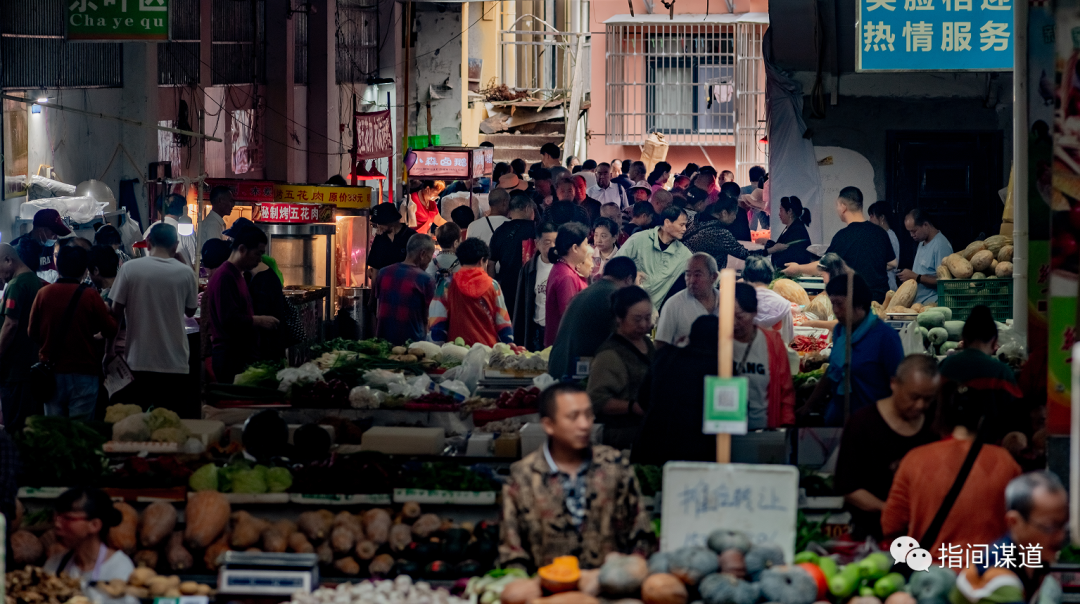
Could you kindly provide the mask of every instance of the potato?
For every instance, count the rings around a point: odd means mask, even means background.
[[[408,349],[403,346],[396,346],[391,349],[391,355],[403,355],[408,353]]]
[[[197,595],[199,588],[199,584],[193,581],[184,581],[179,586],[179,591],[184,595]]]

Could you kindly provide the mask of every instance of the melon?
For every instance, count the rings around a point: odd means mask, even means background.
[[[790,302],[801,306],[805,306],[809,304],[810,300],[805,290],[797,283],[790,279],[778,279],[772,283],[771,288]]]

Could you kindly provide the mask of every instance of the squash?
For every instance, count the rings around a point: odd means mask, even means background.
[[[718,557],[713,551],[703,547],[685,547],[673,552],[669,562],[669,572],[688,585],[696,585],[704,576],[717,572],[719,565]]]
[[[574,556],[561,556],[554,558],[551,564],[539,568],[537,573],[541,581],[542,588],[549,593],[559,593],[577,590],[580,574],[579,560]]]
[[[985,242],[981,241],[975,241],[968,245],[960,254],[964,259],[970,261],[973,256],[980,251],[982,251],[987,249]]]
[[[331,545],[336,553],[341,554],[348,552],[353,549],[357,539],[357,536],[352,527],[345,525],[338,525],[332,529],[330,536]]]
[[[278,528],[272,526],[264,531],[262,535],[262,543],[263,551],[269,553],[282,553],[287,550],[288,542],[288,538],[283,535]]]
[[[650,574],[663,573],[668,573],[671,554],[663,552],[655,552],[648,560],[648,567]]]
[[[153,569],[157,567],[159,560],[159,553],[155,550],[139,550],[132,558],[133,563],[138,567],[144,567]]]
[[[140,519],[138,530],[140,543],[143,547],[150,548],[157,546],[171,535],[177,522],[177,513],[175,507],[170,503],[159,501],[150,504],[144,511]]]
[[[442,520],[437,514],[427,513],[419,517],[412,525],[412,533],[414,537],[423,538],[429,537],[434,533],[442,529]]]
[[[358,575],[360,572],[360,566],[358,562],[351,557],[345,557],[334,562],[334,568],[346,575]]]
[[[892,299],[894,298],[896,293],[894,290],[889,290],[886,294],[884,301],[882,304],[883,309],[888,309],[892,303]],[[831,307],[831,300],[830,302],[830,309]]]
[[[649,575],[648,564],[644,557],[637,555],[610,554],[600,568],[599,580],[601,593],[610,597],[629,597],[638,593],[645,578]],[[715,553],[709,552],[712,556],[715,560]]]
[[[971,279],[975,280],[982,279],[986,279],[987,277],[985,273],[981,272],[975,272],[971,277]]]
[[[191,568],[193,564],[193,557],[189,551],[184,547],[184,534],[179,531],[175,531],[171,536],[166,547],[166,559],[170,568],[175,571],[181,571]]]
[[[954,254],[945,258],[943,262],[955,279],[969,279],[975,271],[969,261],[961,256]]]
[[[983,272],[988,269],[995,258],[994,254],[988,250],[983,250],[978,252],[977,252],[971,257],[970,261],[973,268],[976,272]]]
[[[532,599],[530,604],[600,604],[599,599],[577,591],[572,591],[555,594],[548,597]]]
[[[371,561],[377,554],[379,546],[373,542],[365,539],[357,543],[355,547],[355,553],[356,557],[363,561]]]
[[[206,548],[203,560],[207,569],[216,572],[225,554],[229,549],[230,535],[226,532],[216,541]]]
[[[930,341],[933,345],[938,346],[947,341],[949,336],[948,331],[943,327],[936,327],[929,330],[928,334]]]
[[[939,312],[923,312],[918,315],[917,320],[918,327],[924,328],[928,330],[935,327],[944,327],[944,314]]]
[[[1006,236],[1000,235],[995,235],[986,238],[984,242],[986,249],[996,255],[1004,246],[1012,244],[1012,239]]]
[[[708,535],[707,542],[708,547],[718,554],[720,554],[730,549],[736,549],[744,553],[750,549],[751,545],[749,537],[743,532],[718,529]],[[825,294],[823,293],[817,296],[812,304]]]
[[[810,300],[804,288],[794,281],[790,279],[782,278],[775,281],[771,284],[771,289],[792,303],[802,306],[810,305]]]
[[[390,528],[388,536],[388,541],[391,551],[396,552],[404,551],[413,541],[412,536],[412,528],[407,524],[396,524]],[[372,543],[380,544],[372,536],[369,532],[368,538]]]
[[[130,556],[134,553],[138,542],[136,536],[139,517],[137,511],[131,506],[125,503],[119,502],[113,505],[121,514],[122,518],[119,524],[109,529],[108,534],[108,544],[115,549],[123,551]]]
[[[688,594],[685,584],[673,575],[664,573],[649,575],[641,585],[642,600],[646,604],[687,604]]]
[[[333,520],[332,515],[328,522],[327,517],[319,511],[309,511],[301,513],[298,519],[298,528],[302,532],[311,540],[320,541],[326,538],[330,533]]]
[[[393,557],[388,554],[381,554],[374,559],[369,565],[368,568],[369,572],[372,577],[384,577],[393,569],[395,561]]]
[[[1013,258],[1014,248],[1012,245],[1006,245],[1001,248],[997,255],[998,262],[1011,262]]]
[[[331,565],[334,560],[334,553],[329,543],[324,541],[316,548],[315,552],[319,561],[319,564],[324,565]],[[371,558],[362,560],[361,562],[370,563]]]
[[[287,545],[289,550],[296,553],[315,553],[315,548],[302,532],[295,532],[287,538]]]
[[[704,578],[698,588],[705,604],[754,604],[760,598],[760,591],[757,584],[753,584],[724,573],[715,573]]]
[[[231,509],[227,498],[223,494],[212,491],[200,491],[190,495],[186,508],[185,517],[185,540],[192,549],[205,549],[225,530],[229,520]]]
[[[804,569],[797,566],[781,566],[769,569],[763,572],[760,581],[760,587],[763,595],[768,601],[786,604],[811,604],[817,600],[820,587],[811,575]]]
[[[806,571],[815,582],[817,589],[816,600],[826,600],[828,592],[828,580],[824,572],[817,564],[811,563],[797,563],[796,566]]]
[[[943,263],[938,266],[936,272],[936,276],[938,280],[949,280],[953,278],[953,277],[947,266]]]
[[[886,308],[889,313],[893,307],[909,307],[915,300],[917,292],[917,285],[913,279],[905,282],[898,287],[896,293],[892,299],[889,307]]]
[[[10,535],[10,542],[15,566],[20,567],[36,564],[44,555],[45,549],[38,537],[25,530],[17,530]]]
[[[952,312],[950,307],[935,306],[927,309],[924,314],[933,312],[934,313],[941,313],[943,316],[945,321],[952,320]]]
[[[1013,263],[1008,261],[1004,261],[999,263],[999,264],[995,271],[995,275],[1000,278],[1011,278],[1013,273]]]
[[[962,332],[965,322],[963,321],[956,321],[950,320],[944,322],[943,326],[946,330],[948,334],[947,342],[948,341],[960,342],[962,336]]]
[[[242,551],[254,546],[260,542],[263,532],[270,526],[266,521],[256,518],[246,511],[239,511],[233,514],[233,526],[231,540],[231,546],[236,549]]]
[[[380,545],[387,542],[391,533],[391,527],[394,526],[391,518],[389,514],[386,510],[377,508],[366,511],[363,515],[362,522],[365,534],[368,540]]]
[[[531,601],[542,598],[542,592],[539,578],[534,578],[530,579],[518,579],[511,582],[506,585],[500,595],[500,600],[501,604],[529,604]]]
[[[719,572],[733,575],[737,578],[744,579],[746,576],[746,569],[745,554],[739,549],[732,548],[727,550],[718,556],[719,568]]]
[[[755,545],[750,549],[745,558],[747,575],[756,581],[762,572],[771,567],[783,565],[785,561],[783,550],[777,545],[770,543],[764,543]]]
[[[821,292],[811,300],[810,304],[805,307],[803,311],[805,315],[812,315],[818,320],[828,320],[832,310],[831,306],[831,302],[826,292]]]

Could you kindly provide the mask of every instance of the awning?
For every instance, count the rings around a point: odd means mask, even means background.
[[[710,14],[675,14],[673,18],[668,13],[658,13],[656,14],[641,14],[634,16],[627,14],[616,15],[604,21],[604,25],[664,25],[707,24],[733,24],[740,23],[769,24],[769,13],[744,13],[734,14],[730,13]]]

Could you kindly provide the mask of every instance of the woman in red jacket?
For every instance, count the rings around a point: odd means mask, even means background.
[[[553,266],[547,280],[544,343],[545,347],[553,345],[557,334],[560,321],[573,297],[587,286],[587,281],[578,273],[578,267],[587,260],[591,260],[593,251],[588,242],[589,229],[585,225],[575,222],[569,222],[559,227],[555,245],[548,252],[550,260]]]
[[[760,329],[754,325],[758,303],[756,289],[747,283],[737,283],[735,291],[736,306],[734,316],[734,339],[733,344],[734,376],[745,376],[748,380],[748,430],[754,430],[793,425],[795,420],[794,409],[795,397],[787,348],[778,331]]]
[[[405,212],[408,220],[407,224],[420,234],[427,234],[431,231],[433,226],[437,227],[448,222],[441,216],[438,202],[439,194],[444,190],[446,185],[443,181],[423,180],[425,181],[411,181],[411,192],[406,203]]]

